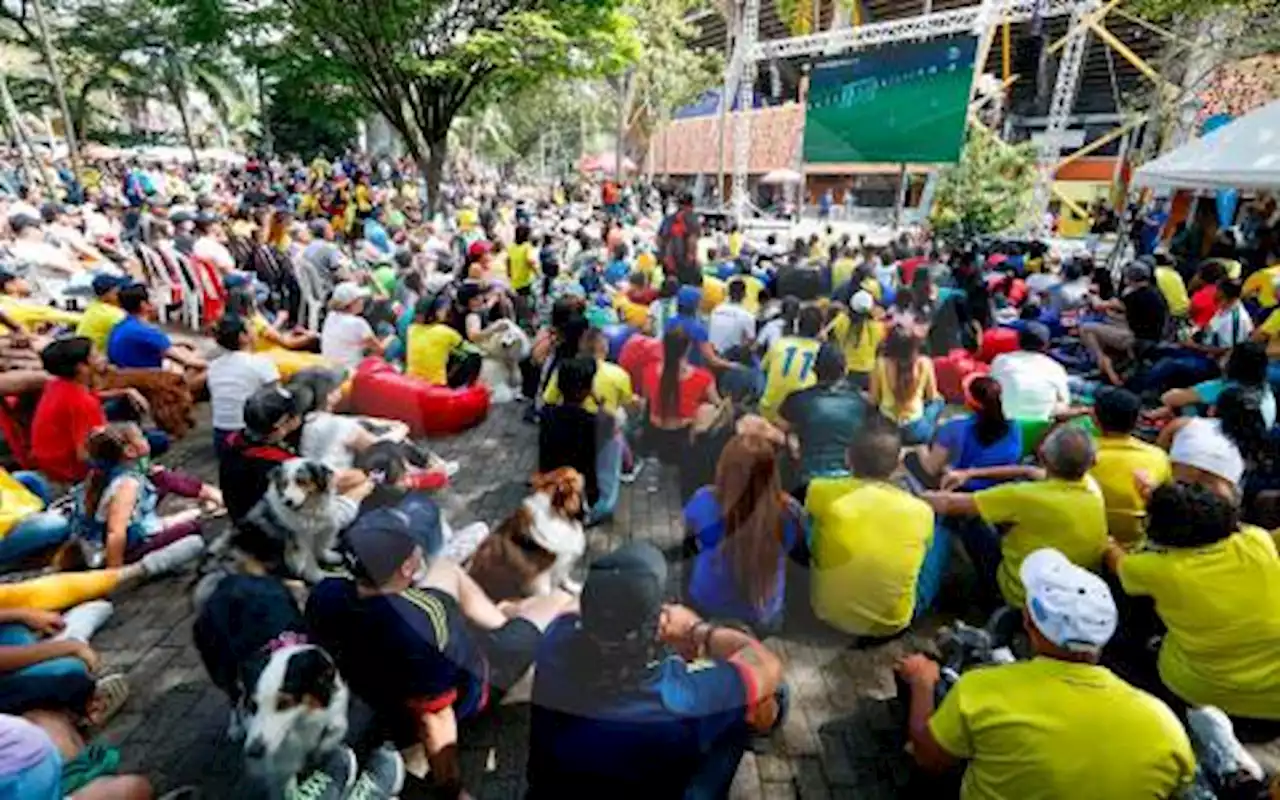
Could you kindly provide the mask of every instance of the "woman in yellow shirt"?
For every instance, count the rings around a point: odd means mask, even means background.
[[[920,353],[920,340],[902,327],[894,327],[884,342],[883,353],[876,361],[870,379],[870,394],[872,401],[884,416],[899,425],[904,444],[923,444],[931,439],[944,404],[936,384],[936,378],[932,361]]]
[[[479,374],[480,356],[464,359],[450,375],[449,365],[451,354],[465,342],[462,335],[447,323],[449,308],[448,296],[442,295],[423,298],[415,308],[414,322],[408,328],[406,350],[406,374],[425,380],[435,385],[460,386],[470,383]]]
[[[848,383],[866,392],[870,388],[871,375],[874,369],[878,350],[885,337],[884,325],[874,315],[875,301],[868,291],[857,291],[851,300],[849,309],[836,318],[830,329],[831,340],[841,346],[845,356]]]

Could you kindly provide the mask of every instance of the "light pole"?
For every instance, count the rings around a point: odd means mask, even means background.
[[[32,0],[37,24],[40,34],[44,58],[49,70],[60,111],[64,124],[64,135],[66,139],[73,173],[78,177],[82,168],[77,140],[59,69],[55,60],[53,48],[47,25],[41,0]],[[51,151],[54,143],[50,141]]]

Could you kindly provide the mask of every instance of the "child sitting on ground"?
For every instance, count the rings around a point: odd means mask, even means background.
[[[114,568],[137,560],[147,553],[190,536],[199,536],[201,510],[193,509],[162,517],[157,508],[162,495],[170,493],[199,500],[211,510],[223,507],[221,490],[191,477],[162,468],[148,469],[150,446],[139,427],[131,423],[118,423],[105,426],[90,433],[87,445],[90,467],[86,480],[77,488],[73,526],[88,566]]]

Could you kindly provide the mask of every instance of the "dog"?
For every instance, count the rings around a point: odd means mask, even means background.
[[[193,627],[194,642],[212,682],[227,695],[232,708],[228,737],[242,742],[246,771],[272,796],[281,796],[288,783],[342,744],[347,733],[349,692],[331,656],[323,649],[307,642],[304,619],[294,598],[279,577],[242,571],[231,565],[226,551],[216,558],[216,568],[200,577],[192,596],[197,615]]]
[[[498,328],[481,346],[483,357],[479,380],[490,389],[492,403],[500,404],[514,402],[518,396],[518,388],[521,384],[519,365],[531,353],[531,342],[524,330],[511,320],[502,320],[497,323]]]
[[[283,562],[291,576],[313,585],[326,577],[320,565],[335,566],[343,561],[335,549],[340,531],[353,522],[360,508],[352,499],[337,494],[334,488],[334,470],[320,462],[298,458],[284,462],[270,474],[266,493],[245,518],[282,541],[284,550]]]
[[[585,513],[585,480],[578,471],[568,467],[535,475],[532,481],[533,493],[492,533],[479,546],[469,564],[469,574],[495,600],[514,599],[537,595],[547,595],[559,587],[572,588],[569,577],[574,565],[585,554],[586,542],[582,519]]]

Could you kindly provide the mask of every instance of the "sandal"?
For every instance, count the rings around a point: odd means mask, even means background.
[[[94,695],[90,702],[90,706],[99,704],[100,708],[90,715],[90,720],[94,727],[100,728],[105,726],[125,705],[130,693],[129,685],[125,675],[118,673],[103,677],[96,682]]]

